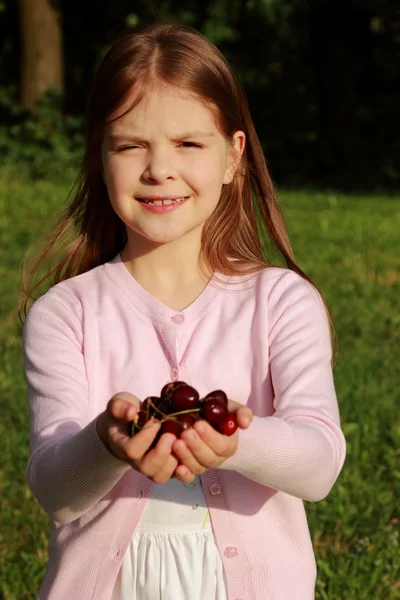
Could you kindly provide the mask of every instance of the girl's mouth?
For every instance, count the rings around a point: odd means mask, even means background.
[[[141,205],[144,210],[149,211],[155,214],[162,215],[176,210],[185,204],[185,203],[191,196],[187,196],[185,197],[146,197],[144,198],[136,197],[136,199]]]
[[[164,198],[156,197],[136,198],[138,201],[148,205],[161,206],[169,205],[174,204],[180,203],[188,199],[190,197],[188,196],[184,197],[175,197],[177,198],[165,197]]]

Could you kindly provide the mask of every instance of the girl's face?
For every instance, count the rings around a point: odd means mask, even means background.
[[[135,247],[141,237],[140,246],[151,247],[172,242],[185,236],[199,244],[203,225],[217,206],[223,185],[231,182],[238,162],[234,149],[241,155],[244,148],[245,137],[243,132],[236,132],[233,138],[233,148],[218,130],[213,114],[204,104],[179,90],[172,89],[168,91],[154,91],[143,101],[122,117],[107,126],[102,148],[103,175],[112,206],[127,228],[128,246]]]

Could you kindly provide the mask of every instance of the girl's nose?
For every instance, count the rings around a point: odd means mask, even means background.
[[[173,165],[172,158],[168,152],[160,149],[151,151],[148,156],[148,160],[143,176],[145,180],[154,183],[159,183],[166,180],[176,178],[176,170]]]

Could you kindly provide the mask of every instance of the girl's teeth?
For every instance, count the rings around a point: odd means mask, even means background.
[[[152,204],[159,206],[164,205],[169,205],[173,203],[185,201],[185,197],[181,197],[183,198],[170,199],[158,200],[145,200],[145,203]]]

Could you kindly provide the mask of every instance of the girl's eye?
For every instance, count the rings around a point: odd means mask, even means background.
[[[182,142],[180,145],[186,148],[201,148],[203,147],[199,144],[192,142]]]
[[[200,144],[193,142],[181,142],[178,146],[185,148],[201,148],[204,147]],[[122,146],[117,148],[117,152],[123,152],[129,150],[141,149],[141,146],[130,144],[132,145],[128,145]]]
[[[125,145],[127,146],[122,146],[118,148],[117,149],[118,152],[121,152],[132,149],[136,149],[140,147],[139,146],[133,145]]]

